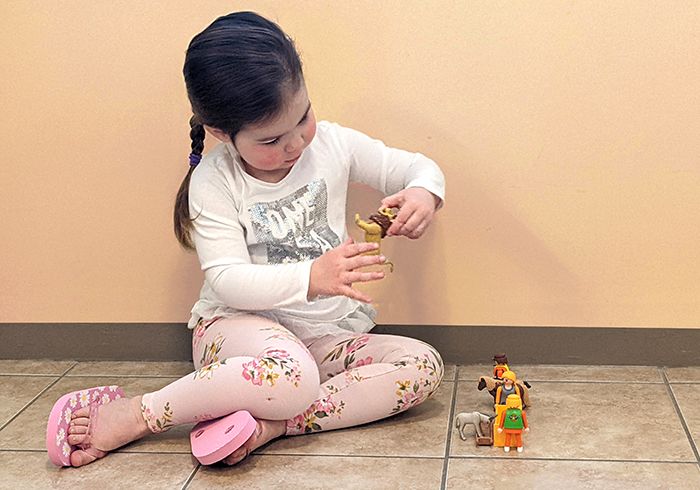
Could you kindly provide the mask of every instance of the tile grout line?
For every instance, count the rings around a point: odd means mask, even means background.
[[[198,462],[197,464],[186,480],[181,489],[182,490],[186,490],[198,472],[202,465]]]
[[[667,391],[671,399],[674,408],[680,420],[683,429],[696,459],[696,463],[700,466],[700,454],[684,417],[682,411],[673,391],[673,389],[668,379],[665,367],[660,367],[658,368],[666,386]]]
[[[624,463],[647,463],[670,464],[697,465],[697,461],[686,460],[628,459],[584,458],[568,458],[519,456],[515,457],[491,455],[450,455],[450,459],[494,460],[503,461],[546,461],[579,462]],[[394,459],[445,460],[443,456],[378,455],[352,454],[322,454],[274,453],[255,453],[250,457],[284,457],[307,458],[349,458],[382,459]],[[144,456],[153,455],[177,455],[190,454],[189,452],[135,451],[116,451],[109,454],[119,454],[123,455],[136,454]],[[45,453],[44,449],[0,448],[0,453],[7,452]]]
[[[493,460],[508,461],[549,461],[572,462],[589,462],[612,463],[647,463],[670,464],[697,465],[696,461],[689,460],[683,461],[672,460],[644,459],[619,459],[597,458],[568,458],[546,457],[516,456],[517,457],[503,456],[491,456],[469,455],[459,455],[450,457],[454,459]]]
[[[42,390],[36,395],[28,402],[16,413],[0,427],[0,432],[6,427],[13,421],[23,412],[30,406],[41,396],[55,385],[62,379],[64,378],[66,374],[76,366],[79,362],[75,362],[72,366],[69,367],[52,382]]]
[[[52,377],[59,376],[59,378],[63,378],[73,369],[79,364],[79,361],[70,361],[74,363],[69,366],[61,373],[38,373],[40,374],[33,373],[19,372],[15,373],[5,372],[0,372],[0,376],[29,377]]]
[[[447,475],[449,464],[449,457],[451,449],[452,422],[454,418],[454,413],[456,405],[456,396],[459,383],[459,366],[455,365],[455,372],[453,380],[452,394],[449,414],[448,419],[448,425],[446,437],[445,452],[443,460],[443,464],[440,489],[445,490],[446,487]]]
[[[407,459],[430,460],[444,460],[444,456],[431,456],[427,455],[423,456],[419,455],[405,455],[399,454],[395,455],[375,454],[348,454],[340,453],[336,454],[330,453],[317,453],[269,452],[254,452],[250,457],[264,456],[269,457],[274,457],[278,456],[304,458],[304,457],[337,458],[356,458],[379,459]]]

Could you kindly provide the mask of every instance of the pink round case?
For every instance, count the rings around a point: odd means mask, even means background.
[[[193,429],[190,434],[192,453],[200,463],[207,465],[220,461],[232,453],[246,442],[255,431],[257,423],[248,411],[241,410],[221,418],[199,423]]]

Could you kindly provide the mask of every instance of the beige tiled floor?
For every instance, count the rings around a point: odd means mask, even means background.
[[[504,454],[501,449],[475,446],[473,439],[461,440],[451,421],[456,413],[463,411],[491,412],[490,396],[476,389],[476,379],[490,370],[490,366],[449,366],[442,387],[431,400],[403,414],[363,427],[277,440],[235,467],[202,467],[189,454],[188,425],[136,442],[85,468],[54,468],[44,453],[45,419],[54,401],[66,391],[101,384],[120,384],[129,395],[154,390],[191,371],[189,363],[146,363],[19,361],[0,361],[0,489],[93,488],[205,489],[210,488],[274,489],[278,488],[325,489],[425,489],[544,488],[625,488],[700,488],[700,462],[697,448],[700,443],[700,367],[680,368],[589,366],[512,366],[532,384],[532,407],[527,411],[532,430],[525,438],[525,452]]]

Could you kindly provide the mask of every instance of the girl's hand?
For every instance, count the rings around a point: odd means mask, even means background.
[[[370,297],[351,287],[354,282],[367,282],[381,279],[385,276],[383,272],[363,272],[356,270],[362,267],[384,263],[387,259],[381,255],[360,255],[365,252],[377,250],[379,244],[373,243],[354,243],[351,237],[334,249],[328,251],[313,261],[311,268],[309,287],[307,297],[309,301],[318,296],[335,296],[342,295],[366,303],[373,302]]]
[[[399,208],[398,214],[394,220],[392,225],[387,232],[388,236],[404,235],[412,239],[416,239],[422,236],[432,220],[440,200],[439,198],[424,188],[418,187],[412,187],[403,190],[395,194],[385,197],[381,202],[382,208]]]

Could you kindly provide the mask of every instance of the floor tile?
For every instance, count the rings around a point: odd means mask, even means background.
[[[592,366],[570,365],[510,365],[511,369],[515,372],[518,378],[531,382],[544,381],[594,381],[617,382],[649,382],[660,383],[664,382],[657,367],[641,366]],[[494,368],[490,365],[470,365],[459,367],[459,380],[476,381],[482,376],[491,376]]]
[[[0,360],[0,374],[19,374],[42,375],[61,375],[70,367],[76,363],[72,361],[33,360],[5,360]]]
[[[532,407],[526,413],[532,430],[524,436],[525,455],[529,457],[591,459],[671,461],[678,462],[694,461],[694,455],[664,384],[647,384],[563,383],[547,382],[531,392]],[[485,392],[479,392],[471,383],[459,384],[454,412],[478,411],[493,415],[493,399]],[[460,439],[457,430],[452,428],[451,455],[506,456],[501,448],[487,447],[476,447],[471,430],[466,441]]]
[[[45,434],[47,418],[55,401],[63,395],[68,392],[94,386],[118,384],[123,388],[128,397],[156,390],[169,383],[172,379],[166,378],[117,378],[74,377],[61,379],[0,432],[0,449],[24,449],[43,450],[45,446]],[[192,425],[184,425],[173,429],[163,434],[152,435],[135,442],[119,451],[174,452],[189,453],[190,447],[188,435]]]
[[[451,381],[455,380],[456,370],[456,365],[454,364],[446,364],[444,367],[444,374],[443,379],[446,381]]]
[[[182,487],[193,470],[196,462],[190,455],[176,454],[112,454],[98,461],[80,468],[59,468],[52,465],[45,453],[0,451],[0,466],[1,470],[0,489],[15,490],[19,489],[26,490],[56,488],[98,488],[102,490],[122,490],[126,488],[170,489],[178,489]]]
[[[670,382],[700,382],[700,366],[695,366],[692,367],[665,368],[666,373],[668,378]]]
[[[697,447],[700,447],[700,384],[678,384],[672,385],[672,389],[692,437]]]
[[[125,361],[120,362],[108,361],[101,361],[97,362],[81,362],[70,371],[66,376],[166,376],[180,377],[192,373],[194,369],[192,362],[147,362]]]
[[[301,489],[308,490],[333,488],[338,489],[359,490],[436,489],[440,487],[443,459],[402,458],[338,457],[303,456],[280,456],[265,455],[250,457],[241,464],[234,467],[201,467],[187,489],[196,490],[216,488],[244,489],[248,490]]]
[[[0,427],[4,424],[39,393],[57,379],[53,377],[2,376],[0,379]]]
[[[261,451],[265,454],[338,455],[440,457],[444,456],[453,383],[444,381],[433,397],[422,404],[398,415],[362,426],[347,429],[290,437],[275,441]]]
[[[618,490],[641,489],[700,488],[700,471],[697,464],[672,463],[569,461],[518,460],[514,458],[509,460],[487,459],[450,459],[446,489],[451,490],[480,490],[488,488],[549,489],[593,489]]]

